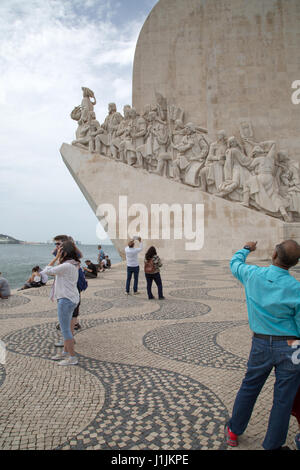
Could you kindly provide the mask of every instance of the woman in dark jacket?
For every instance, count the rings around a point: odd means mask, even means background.
[[[155,247],[151,246],[148,250],[145,256],[144,267],[145,275],[147,283],[147,291],[149,300],[154,298],[151,290],[153,281],[153,279],[156,284],[158,289],[158,293],[159,299],[164,299],[163,292],[162,283],[160,274],[160,270],[162,263],[156,251]]]

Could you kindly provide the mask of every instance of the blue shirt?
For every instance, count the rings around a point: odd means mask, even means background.
[[[246,249],[242,249],[235,253],[231,260],[230,265],[231,270],[234,276],[244,285],[248,312],[249,324],[251,330],[256,333],[278,336],[295,336],[300,338],[300,283],[286,270],[273,265],[266,267],[260,267],[253,265],[249,265],[245,263],[247,257],[250,251]]]

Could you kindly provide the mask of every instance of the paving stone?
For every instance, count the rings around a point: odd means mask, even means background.
[[[231,274],[227,262],[195,262],[182,260],[181,262],[165,263],[162,276],[166,301],[147,300],[144,278],[140,283],[140,296],[124,297],[125,267],[120,265],[99,279],[89,281],[89,288],[83,293],[79,319],[82,328],[76,335],[76,347],[80,364],[71,368],[61,368],[49,358],[57,352],[54,343],[61,337],[56,328],[56,311],[48,300],[50,287],[14,293],[9,302],[0,304],[1,339],[6,344],[7,360],[5,365],[0,365],[0,449],[60,449],[64,450],[85,449],[109,450],[128,449],[134,450],[143,449],[161,450],[226,449],[223,438],[223,427],[231,412],[233,401],[245,371],[251,336],[248,326],[245,299],[242,287]],[[258,400],[248,427],[241,439],[239,449],[260,449],[268,421],[268,411],[271,406],[274,377],[273,373],[268,380]],[[297,430],[296,420],[292,417],[286,445],[294,449],[293,438]],[[292,273],[300,279],[300,271],[295,269]]]

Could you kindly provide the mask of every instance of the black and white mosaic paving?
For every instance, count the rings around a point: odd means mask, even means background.
[[[142,448],[174,450],[207,448],[212,449],[224,449],[222,434],[224,423],[228,416],[226,408],[217,396],[209,389],[200,383],[187,377],[166,370],[103,362],[80,357],[80,365],[97,376],[105,388],[106,395],[105,404],[97,416],[80,434],[69,439],[61,448],[79,450],[98,445],[99,449],[127,449]]]
[[[5,311],[5,310],[20,306],[20,305],[24,305],[30,302],[30,299],[26,297],[19,295],[11,295],[8,299],[4,299],[0,301],[0,311]]]
[[[144,336],[143,341],[144,346],[154,353],[168,358],[174,360],[209,367],[227,369],[244,369],[246,365],[245,359],[229,352],[219,345],[217,341],[217,336],[226,329],[247,324],[247,322],[214,322],[206,323],[202,322],[196,323],[181,323],[159,327],[151,331]]]
[[[113,305],[111,302],[99,299],[88,298],[90,299],[82,299],[80,307],[80,313],[84,315],[90,315],[100,313],[110,309]],[[6,313],[0,314],[0,319],[25,318],[57,318],[57,309],[55,303],[53,303],[54,308],[50,310],[34,312],[30,311],[25,313]],[[27,300],[30,301],[30,299]]]
[[[223,449],[222,428],[227,417],[226,407],[211,390],[197,381],[171,371],[153,368],[106,362],[79,355],[79,366],[99,379],[105,390],[105,403],[93,421],[79,434],[71,437],[60,448],[80,449],[91,448],[96,445],[101,449],[130,449],[139,447],[163,449],[197,449],[202,448]],[[6,335],[3,339],[7,346],[7,350],[15,353],[38,358],[48,359],[54,352],[53,344],[56,338],[56,333],[51,322],[26,328]],[[85,321],[85,328],[92,327],[101,323],[101,319]]]
[[[2,364],[0,364],[0,388],[3,383],[4,383],[6,375],[5,366]]]
[[[225,286],[227,287],[215,288],[193,288],[179,289],[172,291],[168,293],[171,297],[191,299],[210,300],[217,300],[224,301],[246,303],[244,295],[240,298],[237,297],[242,293],[241,289],[237,286]],[[230,295],[228,297],[217,295],[213,295],[218,293],[218,291],[225,291]]]

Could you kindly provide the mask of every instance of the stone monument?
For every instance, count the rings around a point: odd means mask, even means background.
[[[149,16],[141,32],[136,49],[133,77],[133,106],[125,105],[122,114],[118,112],[114,103],[109,103],[107,116],[102,125],[97,121],[95,111],[96,99],[93,90],[82,86],[82,103],[71,111],[71,118],[77,121],[76,139],[71,144],[63,144],[61,151],[63,159],[95,213],[105,221],[97,209],[104,204],[113,206],[116,210],[114,243],[122,256],[128,235],[120,216],[120,198],[126,198],[126,227],[133,223],[140,208],[140,216],[135,223],[137,233],[142,221],[152,230],[147,243],[156,246],[164,259],[227,259],[247,240],[259,240],[258,257],[270,255],[274,245],[282,239],[293,238],[300,242],[300,141],[298,129],[299,111],[290,100],[290,85],[294,78],[291,56],[300,25],[300,2],[292,0],[285,2],[278,0],[160,0]],[[173,233],[163,238],[158,230],[159,219],[152,217],[152,207],[171,207],[171,216],[162,221]],[[195,231],[187,235],[184,224],[193,219]],[[190,215],[178,214],[179,208],[191,209]],[[141,216],[141,205],[149,211]]]

